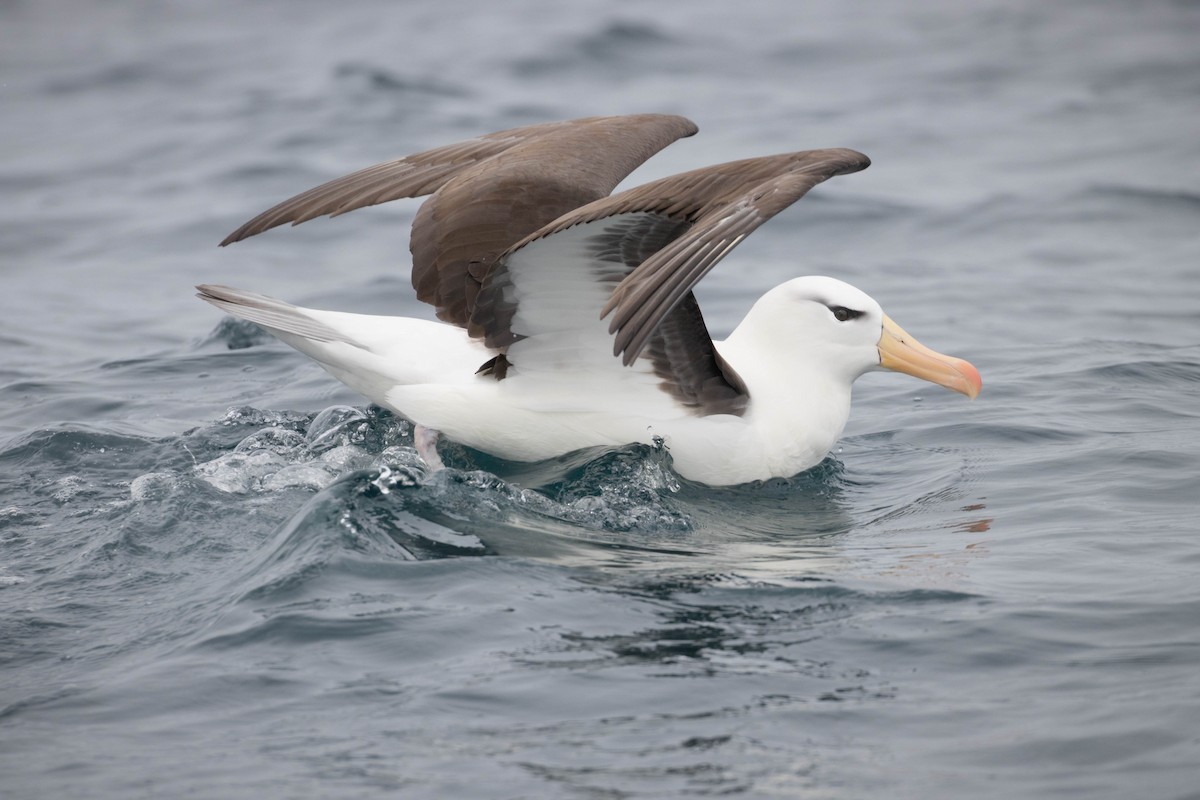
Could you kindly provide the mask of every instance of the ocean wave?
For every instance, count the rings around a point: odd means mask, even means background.
[[[519,76],[536,77],[572,70],[602,68],[621,71],[642,70],[650,63],[656,63],[659,69],[673,71],[685,68],[675,59],[665,55],[663,51],[673,51],[674,39],[651,23],[639,21],[611,21],[594,31],[578,36],[568,45],[548,54],[521,58],[512,62],[512,68]]]

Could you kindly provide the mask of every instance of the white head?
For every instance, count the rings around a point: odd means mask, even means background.
[[[759,350],[782,351],[794,368],[811,370],[812,374],[829,375],[836,383],[848,386],[863,373],[878,369],[889,369],[907,373],[974,397],[982,387],[978,371],[966,361],[943,355],[921,345],[889,318],[875,300],[860,290],[840,280],[823,276],[810,276],[793,279],[774,288],[759,300],[730,340],[736,337],[767,338],[752,345]]]

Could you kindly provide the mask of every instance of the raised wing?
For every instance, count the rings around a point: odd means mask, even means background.
[[[631,268],[615,287],[600,314],[610,316],[609,332],[615,335],[611,350],[627,365],[636,360],[650,342],[660,324],[709,270],[756,228],[800,198],[815,185],[831,177],[862,170],[871,164],[866,156],[850,149],[822,149],[728,162],[664,178],[588,204],[561,217],[513,247],[514,254],[539,238],[551,237],[573,226],[628,215],[644,220],[644,224],[608,228],[613,234],[606,246],[623,254]]]
[[[484,342],[507,353],[497,377],[520,375],[524,384],[537,383],[539,395],[557,411],[568,409],[570,403],[598,394],[635,397],[643,405],[651,392],[613,392],[613,385],[662,389],[662,403],[680,406],[698,415],[743,413],[749,397],[742,379],[717,354],[695,299],[689,292],[660,322],[645,351],[645,357],[631,366],[623,366],[611,353],[611,335],[599,313],[615,287],[645,256],[643,249],[661,247],[672,228],[655,215],[631,213],[579,224],[535,240],[507,256],[488,277],[481,291],[474,323],[489,333]],[[638,232],[660,231],[641,238]],[[632,413],[638,409],[612,409]]]
[[[419,298],[434,305],[441,319],[466,327],[475,337],[484,333],[470,324],[480,283],[497,259],[515,243],[578,207],[605,196],[635,168],[671,142],[697,132],[694,123],[680,116],[646,114],[614,117],[597,117],[529,126],[491,134],[361,170],[302,193],[262,213],[227,236],[224,246],[288,222],[297,224],[321,215],[334,215],[394,199],[434,194],[419,210],[413,225],[410,247],[413,255],[412,281]]]

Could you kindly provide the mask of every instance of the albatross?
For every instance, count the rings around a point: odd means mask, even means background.
[[[347,386],[414,423],[422,456],[435,465],[438,435],[509,461],[539,461],[588,447],[664,442],[680,476],[708,485],[729,485],[794,475],[821,462],[837,441],[849,416],[852,383],[865,372],[888,368],[976,397],[982,378],[969,362],[927,349],[891,320],[868,294],[829,276],[798,277],[765,292],[724,342],[711,339],[692,288],[753,231],[827,179],[867,168],[870,159],[851,149],[819,149],[744,159],[696,169],[611,194],[628,174],[668,144],[697,132],[694,122],[676,115],[640,114],[545,123],[506,130],[372,166],[301,193],[251,219],[223,240],[222,247],[274,228],[402,198],[430,195],[416,213],[411,231],[412,281],[418,298],[432,305],[441,321],[307,309],[252,292],[216,285],[198,285],[199,297],[236,317],[251,321],[310,357]]]

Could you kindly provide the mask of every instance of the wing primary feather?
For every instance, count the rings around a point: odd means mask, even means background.
[[[463,170],[528,142],[569,138],[589,126],[628,125],[630,134],[662,132],[667,137],[644,155],[643,160],[669,141],[696,133],[695,124],[681,117],[665,115],[631,115],[627,117],[597,117],[524,126],[481,136],[368,167],[310,189],[276,205],[239,227],[220,243],[225,246],[289,222],[298,224],[326,214],[334,216],[359,208],[403,197],[417,197],[435,192]],[[621,146],[621,139],[606,144],[606,147]],[[631,135],[625,138],[632,141],[637,136]],[[484,174],[475,180],[487,180]],[[612,185],[625,176],[623,172]]]
[[[705,243],[685,266],[681,279],[675,282],[661,284],[641,306],[627,324],[621,327],[614,341],[614,355],[621,355],[624,365],[632,364],[641,354],[660,320],[664,318],[710,269],[712,265],[724,257],[726,253],[738,244],[743,237],[737,237],[730,241]]]

